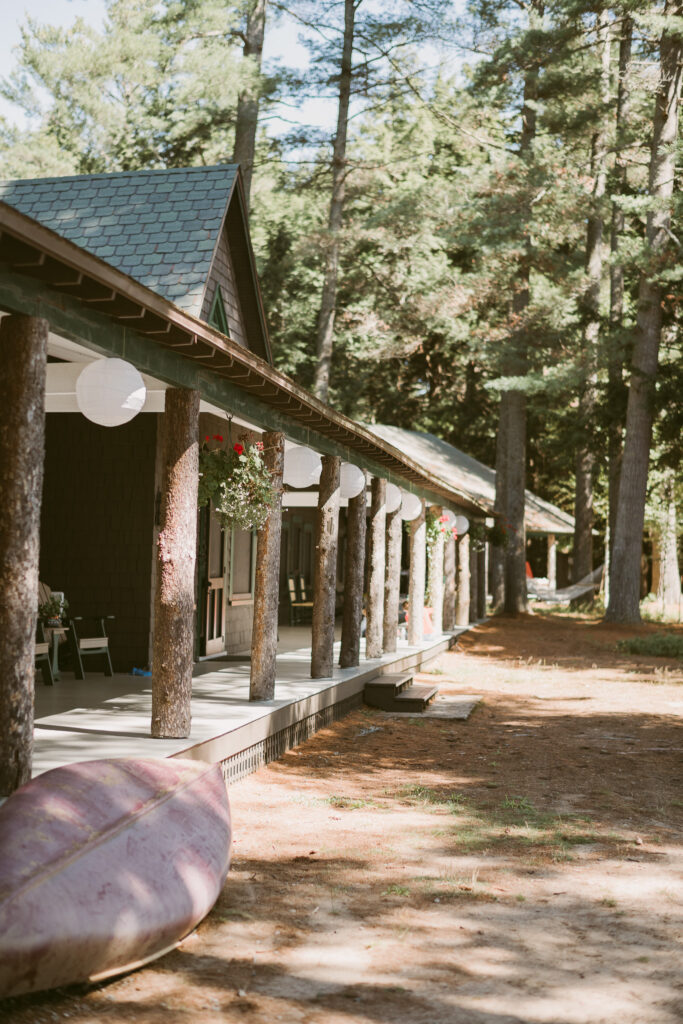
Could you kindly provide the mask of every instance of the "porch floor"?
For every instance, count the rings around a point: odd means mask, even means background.
[[[39,675],[36,679],[35,724],[33,775],[73,762],[108,757],[162,757],[181,756],[210,761],[224,760],[314,713],[359,693],[367,680],[386,670],[399,671],[416,668],[446,650],[461,628],[413,647],[399,638],[397,653],[366,661],[362,641],[360,667],[348,669],[338,668],[339,640],[335,643],[335,665],[333,678],[314,680],[310,678],[310,627],[281,627],[277,658],[276,697],[273,701],[249,702],[249,661],[197,663],[193,680],[191,737],[183,739],[154,739],[149,736],[151,709],[151,679],[115,673],[110,679],[99,673],[90,673],[80,682],[67,672],[52,688],[43,685]]]

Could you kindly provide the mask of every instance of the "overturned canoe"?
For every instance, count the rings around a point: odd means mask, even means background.
[[[49,771],[17,790],[0,809],[0,998],[88,980],[97,980],[136,967],[167,952],[203,919],[219,895],[229,868],[231,829],[227,791],[219,766],[182,759],[110,759],[78,763]]]

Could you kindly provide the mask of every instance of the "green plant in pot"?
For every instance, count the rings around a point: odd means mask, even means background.
[[[38,606],[38,615],[41,621],[49,625],[57,626],[61,625],[62,619],[68,609],[68,602],[63,598],[53,595]]]

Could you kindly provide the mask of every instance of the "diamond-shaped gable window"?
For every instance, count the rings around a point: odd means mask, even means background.
[[[220,286],[217,286],[215,294],[208,319],[208,323],[216,328],[222,333],[229,337],[230,334],[221,290]]]

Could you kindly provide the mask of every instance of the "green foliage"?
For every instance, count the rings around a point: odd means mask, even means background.
[[[46,621],[54,619],[62,619],[68,611],[69,605],[66,599],[57,597],[53,595],[47,600],[39,604],[38,609],[38,616],[41,621]]]
[[[270,473],[265,465],[262,454],[262,446],[235,444],[232,449],[211,448],[206,441],[199,451],[199,481],[198,504],[200,508],[211,502],[226,528],[235,528],[243,530],[260,529],[265,523],[275,500],[275,494]]]
[[[671,658],[678,658],[683,659],[683,635],[679,634],[658,632],[631,637],[617,642],[617,649],[632,654]]]
[[[675,245],[652,267],[643,243],[651,202],[647,194],[647,146],[661,22],[658,7],[636,0],[610,16],[613,38],[611,95],[606,109],[598,88],[597,7],[573,1],[521,6],[506,0],[471,0],[455,32],[451,23],[454,5],[436,0],[377,5],[364,0],[357,5],[359,44],[354,55],[353,110],[349,133],[330,401],[353,418],[434,432],[492,467],[500,393],[513,386],[527,397],[528,486],[568,510],[572,509],[575,448],[581,435],[575,400],[585,372],[582,347],[586,220],[591,208],[591,152],[598,121],[606,118],[610,176],[602,205],[605,258],[612,200],[626,213],[618,257],[625,274],[624,314],[620,325],[609,322],[608,259],[601,301],[601,346],[595,367],[597,399],[590,435],[598,461],[605,462],[608,427],[624,419],[625,383],[607,383],[608,361],[616,357],[627,368],[636,330],[638,279],[647,270],[666,282],[661,370],[656,397],[656,453],[661,465],[676,468],[680,461],[683,414],[680,340],[681,272]],[[260,76],[242,53],[243,0],[107,0],[107,19],[100,33],[78,20],[70,30],[25,22],[17,68],[0,91],[27,115],[25,131],[0,124],[0,175],[11,177],[212,163],[231,159],[237,97],[247,82],[260,93],[262,122],[270,104],[336,94],[342,6],[332,0],[293,0],[286,14],[271,4],[267,31],[277,31],[277,17],[294,17],[309,45],[311,66]],[[327,134],[298,126],[289,136],[259,136],[251,201],[251,226],[276,365],[309,387],[315,370],[315,339],[327,244],[331,165]],[[635,17],[629,121],[621,139],[615,138],[617,44],[624,12]],[[534,142],[522,152],[524,85],[531,75],[536,86]],[[431,72],[425,66],[423,43],[439,39],[445,63]],[[455,77],[447,68],[457,45],[477,57]],[[617,140],[629,170],[625,188],[613,172]],[[606,478],[601,474],[595,501],[601,526],[606,510]],[[518,297],[525,274],[529,283],[528,302],[520,313]],[[675,198],[674,237],[683,209],[680,189]]]

